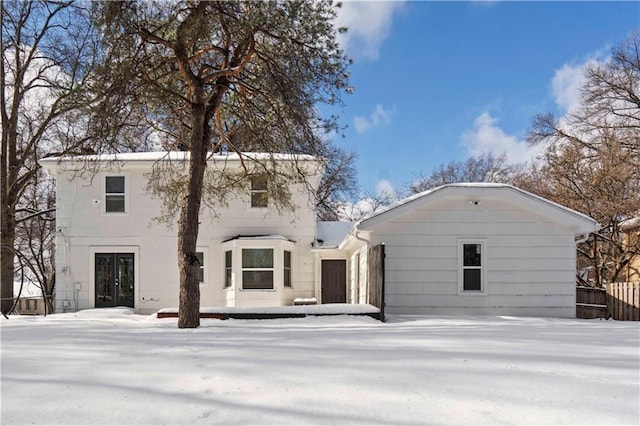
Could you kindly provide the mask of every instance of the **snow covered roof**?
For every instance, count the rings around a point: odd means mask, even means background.
[[[295,242],[282,235],[276,234],[271,234],[269,235],[238,235],[227,239],[222,242],[226,242],[236,240],[279,240]]]
[[[92,155],[82,155],[45,158],[39,161],[43,166],[53,165],[63,162],[93,162],[97,161],[102,162],[135,162],[139,161],[148,162],[153,162],[161,160],[186,161],[190,156],[190,152],[178,151],[155,151],[153,152],[142,152]],[[240,155],[234,152],[228,153],[211,153],[208,158],[209,161],[239,161],[241,156],[243,160],[250,160],[263,161],[267,160],[288,161],[320,161],[320,158],[311,155],[301,154],[265,153],[244,152]]]
[[[318,248],[335,248],[342,242],[353,227],[355,222],[341,221],[319,221],[317,224],[317,232]]]
[[[358,228],[365,229],[380,221],[387,220],[396,214],[400,214],[414,207],[414,204],[427,202],[435,198],[437,194],[453,191],[457,191],[461,194],[470,193],[485,194],[496,191],[502,191],[506,194],[517,195],[521,197],[521,201],[530,201],[527,205],[520,203],[521,206],[541,214],[545,211],[554,213],[572,219],[575,223],[578,234],[594,232],[599,229],[599,225],[595,220],[588,216],[569,208],[534,194],[511,185],[499,183],[459,183],[449,184],[434,188],[411,196],[401,200],[379,211],[373,213],[364,218],[355,225]]]

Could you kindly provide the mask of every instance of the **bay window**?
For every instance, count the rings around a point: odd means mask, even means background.
[[[258,291],[279,293],[283,288],[293,288],[294,256],[295,243],[280,235],[270,236],[239,236],[222,242],[224,274],[221,278],[225,289],[242,292]]]
[[[274,256],[273,249],[257,248],[247,248],[242,250],[242,288],[254,290],[259,289],[261,290],[274,288]]]

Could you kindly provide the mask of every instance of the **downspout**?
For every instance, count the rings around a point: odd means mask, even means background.
[[[356,240],[357,240],[365,243],[366,257],[367,261],[366,282],[368,283],[369,278],[368,273],[369,258],[370,240],[363,238],[358,235],[358,230],[356,226],[353,235]],[[365,286],[366,290],[366,296],[365,302],[369,304],[369,293],[368,284]],[[358,298],[360,298],[360,282],[355,283],[358,287]],[[362,274],[362,270],[358,275],[358,281],[360,281]],[[360,266],[359,263],[357,266],[359,271]]]
[[[370,242],[369,240],[358,236],[358,229],[355,229],[354,236],[356,239],[365,243],[367,251],[370,247]]]

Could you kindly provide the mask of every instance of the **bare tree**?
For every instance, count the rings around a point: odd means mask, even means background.
[[[36,284],[42,292],[44,303],[45,314],[54,312],[54,306],[53,299],[55,286],[55,183],[53,179],[45,176],[40,170],[34,177],[31,184],[26,190],[16,211],[22,219],[17,223],[15,245],[17,252],[21,257],[20,269],[15,272],[24,281]]]
[[[16,233],[19,226],[22,230],[41,213],[40,206],[25,200],[33,191],[40,168],[37,159],[48,153],[74,152],[82,145],[67,138],[63,141],[59,136],[70,131],[68,125],[69,113],[80,106],[77,98],[78,88],[82,86],[87,65],[84,61],[89,37],[86,27],[82,26],[81,13],[68,1],[37,2],[3,1],[0,5],[2,61],[0,65],[0,115],[2,123],[2,142],[0,168],[1,214],[1,278],[2,312],[6,313],[12,304],[15,260],[15,251],[25,249],[24,244],[16,245]],[[51,214],[50,209],[45,206],[45,214]],[[29,256],[31,251],[27,249],[24,256]]]
[[[542,164],[530,170],[530,177],[520,177],[520,185],[532,191],[589,215],[599,222],[602,229],[590,239],[588,243],[580,246],[581,264],[591,266],[593,280],[597,286],[617,280],[620,273],[631,260],[640,254],[640,247],[634,246],[630,247],[623,245],[620,226],[621,222],[640,213],[640,32],[636,32],[613,50],[611,60],[605,63],[589,65],[585,71],[586,80],[582,90],[582,105],[560,120],[550,114],[536,116],[529,137],[530,142],[548,144]]]
[[[328,164],[316,195],[316,202],[318,219],[328,221],[336,221],[342,219],[341,210],[343,205],[357,197],[357,181],[354,163],[356,154],[347,152],[343,149],[329,145],[324,156]]]
[[[496,155],[489,153],[475,157],[471,157],[464,161],[454,161],[440,165],[428,175],[420,174],[409,186],[409,193],[419,193],[440,186],[453,183],[466,182],[490,182],[505,183],[509,181],[512,174],[518,167],[507,164],[506,154]]]
[[[130,81],[126,89],[145,101],[134,106],[147,106],[145,112],[160,134],[163,148],[188,151],[189,166],[187,172],[171,171],[166,166],[155,168],[173,176],[169,180],[156,176],[155,194],[178,201],[172,205],[179,210],[178,229],[178,266],[180,274],[179,328],[191,328],[199,326],[198,260],[195,254],[201,205],[221,202],[229,190],[247,185],[251,175],[259,174],[269,176],[269,195],[274,198],[274,206],[290,208],[288,182],[305,180],[280,173],[274,160],[246,164],[243,175],[235,176],[207,173],[208,153],[224,149],[241,154],[246,151],[322,154],[324,143],[320,135],[336,127],[335,119],[322,120],[317,114],[317,103],[335,103],[347,86],[347,60],[338,46],[332,21],[335,16],[335,7],[329,1],[220,2],[206,1],[142,2],[108,2],[96,5],[105,36],[105,50],[114,55],[105,77]],[[296,170],[302,175],[310,172],[301,167]]]

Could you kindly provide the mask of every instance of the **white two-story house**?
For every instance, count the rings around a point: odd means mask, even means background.
[[[358,222],[317,222],[313,192],[317,189],[325,169],[323,160],[309,156],[245,154],[242,162],[237,154],[217,154],[209,157],[209,169],[241,170],[255,159],[269,158],[273,164],[305,169],[306,181],[297,180],[289,188],[294,211],[280,213],[270,205],[270,183],[256,175],[245,191],[240,191],[212,213],[205,207],[201,212],[197,254],[201,264],[200,281],[201,307],[259,307],[292,305],[296,299],[330,303],[372,303],[392,314],[482,314],[575,317],[576,243],[598,229],[598,224],[587,216],[517,188],[502,184],[450,184],[407,198]],[[124,153],[113,156],[49,158],[40,162],[57,180],[56,296],[57,312],[125,305],[142,314],[178,306],[179,284],[176,229],[154,220],[162,213],[162,202],[147,191],[149,173],[159,161],[185,162],[185,153]],[[84,174],[77,173],[89,162],[98,171]]]
[[[116,306],[128,306],[143,314],[178,305],[177,229],[156,221],[161,212],[162,200],[153,197],[147,187],[150,170],[158,161],[186,162],[184,153],[133,153],[96,157],[46,158],[40,162],[57,180],[56,242],[57,286],[56,293],[57,311]],[[203,207],[200,222],[197,255],[201,263],[200,284],[202,306],[223,306],[242,307],[290,305],[295,298],[320,298],[314,282],[315,257],[312,251],[316,241],[316,214],[311,191],[317,188],[324,171],[323,162],[315,157],[278,155],[273,158],[284,164],[295,161],[295,168],[307,167],[308,186],[298,182],[290,188],[294,211],[282,213],[270,208],[268,183],[259,176],[251,180],[249,190],[229,199],[228,205],[216,208],[215,215]],[[212,155],[208,163],[210,168],[240,171],[242,166],[237,154]],[[247,153],[243,160],[245,168],[254,159],[265,161],[267,155]],[[82,174],[77,172],[87,165],[93,170]]]

